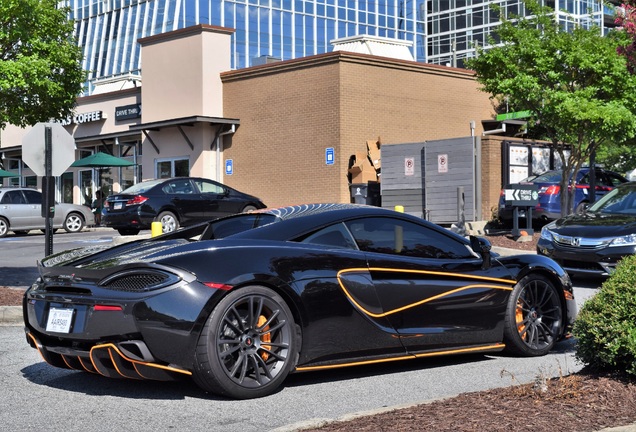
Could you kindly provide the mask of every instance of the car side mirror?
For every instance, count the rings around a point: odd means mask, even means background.
[[[471,249],[481,257],[483,261],[482,268],[486,269],[491,267],[491,263],[491,253],[490,253],[492,246],[489,240],[482,237],[469,236]]]

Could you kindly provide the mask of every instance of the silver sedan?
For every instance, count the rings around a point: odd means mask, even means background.
[[[27,188],[0,188],[0,238],[5,236],[10,230],[17,234],[25,234],[30,230],[39,229],[43,231],[46,227],[46,220],[41,216],[42,194],[38,190]],[[63,228],[68,232],[79,232],[86,226],[95,225],[94,216],[89,207],[71,204],[56,204],[53,221],[53,229]]]

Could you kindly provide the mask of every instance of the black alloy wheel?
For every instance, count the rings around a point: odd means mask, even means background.
[[[219,303],[210,316],[202,332],[197,346],[194,379],[201,388],[214,393],[238,399],[246,399],[266,396],[276,391],[297,361],[299,341],[299,329],[295,323],[291,311],[282,298],[271,289],[259,286],[249,286],[230,293]]]
[[[535,275],[531,274],[523,278],[515,287],[509,299],[506,314],[504,332],[506,346],[507,350],[516,354],[527,356],[536,356],[543,355],[550,351],[561,335],[562,317],[562,306],[559,294],[551,281],[541,275]]]

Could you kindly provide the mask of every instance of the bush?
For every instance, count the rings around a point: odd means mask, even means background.
[[[614,274],[604,282],[599,292],[584,304],[574,324],[573,334],[577,339],[577,348],[576,357],[585,364],[598,370],[627,372],[629,375],[636,376],[636,256],[630,256],[621,260]]]

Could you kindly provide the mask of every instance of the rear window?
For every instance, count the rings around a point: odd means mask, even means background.
[[[155,180],[142,182],[136,184],[128,188],[121,192],[121,194],[128,194],[133,195],[146,192],[147,191],[158,184],[164,182],[166,179]]]
[[[202,235],[200,239],[219,239],[223,238],[246,231],[276,222],[281,219],[271,214],[251,213],[246,213],[232,217],[220,219],[214,222],[210,223]]]

